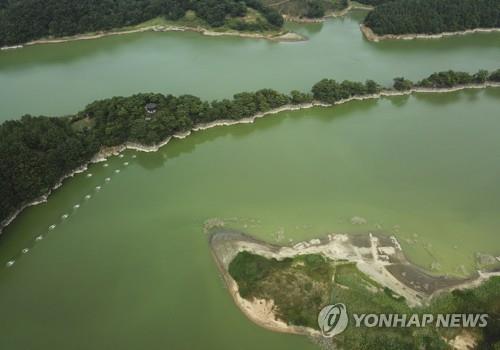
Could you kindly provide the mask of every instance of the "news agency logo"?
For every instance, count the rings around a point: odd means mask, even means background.
[[[318,323],[321,330],[322,336],[330,338],[343,332],[347,327],[349,320],[346,305],[339,303],[338,304],[325,306],[320,312],[318,316]]]
[[[362,327],[369,328],[379,327],[382,328],[423,328],[428,326],[432,326],[436,328],[485,328],[488,324],[489,314],[384,314],[362,314],[352,313],[354,323],[353,327],[358,328]],[[327,305],[321,310],[318,316],[318,324],[323,336],[329,338],[333,337],[345,331],[349,322],[349,317],[346,305],[341,303],[331,305]]]

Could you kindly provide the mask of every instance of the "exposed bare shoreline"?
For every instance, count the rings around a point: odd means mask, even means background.
[[[194,32],[209,36],[234,36],[243,38],[264,39],[272,41],[284,42],[297,41],[306,41],[307,38],[297,33],[283,31],[277,34],[264,34],[256,32],[250,33],[235,31],[218,31],[212,30],[202,27],[191,27],[179,25],[154,25],[140,28],[127,30],[104,31],[93,34],[81,34],[72,36],[46,39],[40,39],[21,44],[1,47],[0,50],[4,50],[19,49],[28,46],[61,43],[73,41],[98,39],[103,37],[136,33],[151,31],[160,32],[169,32],[173,31],[188,32]],[[341,11],[328,13],[324,17],[317,19],[309,19],[283,15],[287,21],[306,23],[322,22],[329,18],[334,18],[344,16],[352,10],[371,10],[374,8],[369,6],[354,5],[350,4],[347,8]]]
[[[87,164],[80,166],[71,172],[62,177],[54,187],[44,195],[30,202],[23,205],[9,217],[0,223],[0,233],[25,209],[31,206],[46,202],[52,191],[60,187],[64,180],[86,170],[89,164],[103,161],[108,157],[112,155],[116,155],[127,149],[145,152],[155,152],[167,144],[173,138],[182,139],[188,136],[193,132],[220,126],[228,126],[238,124],[246,124],[255,122],[256,119],[276,114],[281,112],[308,109],[314,107],[331,107],[353,101],[359,101],[384,97],[399,96],[410,95],[414,93],[444,93],[458,91],[468,89],[482,89],[492,87],[500,87],[500,83],[490,82],[482,84],[475,84],[458,86],[451,88],[438,89],[434,88],[416,88],[406,91],[384,90],[377,94],[358,96],[354,96],[350,98],[338,101],[333,104],[322,103],[317,101],[310,103],[295,105],[291,104],[282,106],[250,117],[237,120],[217,120],[212,122],[199,124],[193,127],[191,131],[176,134],[168,137],[158,144],[150,146],[132,142],[128,142],[118,146],[102,148]]]
[[[396,35],[392,34],[382,35],[378,35],[374,33],[372,29],[368,27],[363,24],[360,24],[360,29],[367,40],[377,42],[384,40],[404,40],[427,39],[438,39],[446,37],[454,36],[458,36],[471,34],[478,33],[487,33],[500,32],[500,28],[479,28],[461,31],[453,32],[446,32],[435,34],[410,34]]]
[[[283,31],[279,33],[275,34],[250,33],[235,31],[216,31],[201,27],[194,27],[171,25],[155,25],[151,26],[127,30],[107,31],[99,32],[95,34],[83,34],[72,36],[49,39],[40,39],[17,45],[0,47],[0,50],[18,49],[23,47],[36,45],[61,43],[73,41],[98,39],[103,37],[136,33],[151,31],[158,32],[194,32],[209,36],[234,36],[244,38],[264,39],[274,41],[304,41],[306,38],[296,33]]]
[[[315,330],[305,327],[289,325],[275,317],[273,310],[273,303],[265,300],[255,300],[252,302],[241,297],[239,293],[237,284],[227,272],[227,265],[222,262],[216,252],[212,247],[211,252],[212,256],[229,292],[235,304],[243,313],[246,317],[261,327],[271,331],[294,334],[316,336],[321,334]]]
[[[212,30],[202,27],[191,27],[179,25],[154,25],[151,26],[127,30],[104,31],[93,34],[81,34],[72,36],[49,39],[40,39],[21,44],[0,47],[0,51],[19,49],[28,46],[60,43],[83,40],[90,40],[110,36],[130,34],[150,31],[161,32],[171,32],[175,31],[186,32],[195,32],[207,36],[231,36],[245,38],[262,39],[280,42],[286,42],[305,41],[309,39],[297,33],[284,31],[276,34],[249,33],[237,31],[218,31]],[[487,33],[500,32],[500,28],[478,28],[454,32],[446,32],[435,34],[412,34],[396,35],[392,34],[382,35],[375,34],[372,29],[360,23],[360,30],[368,41],[378,42],[384,40],[404,40],[427,39],[438,39],[451,36],[455,36],[479,33]],[[345,9],[340,11],[333,11],[320,18],[308,18],[283,15],[286,21],[301,23],[320,23],[332,18],[336,18],[344,16],[353,10],[365,10],[369,11],[374,10],[372,6],[355,5],[351,4]]]
[[[228,273],[229,264],[239,252],[245,251],[271,259],[281,260],[305,254],[320,254],[334,261],[343,261],[355,263],[357,268],[363,273],[382,286],[387,287],[396,293],[404,297],[409,306],[420,306],[429,302],[438,295],[457,289],[466,289],[477,287],[493,276],[500,276],[500,272],[479,272],[475,277],[461,280],[451,281],[448,286],[442,284],[440,288],[433,292],[425,293],[415,288],[413,283],[406,283],[391,271],[389,267],[395,265],[404,265],[412,269],[417,268],[408,262],[400,245],[395,237],[369,233],[367,237],[368,244],[356,244],[351,235],[345,234],[329,234],[323,238],[300,242],[292,246],[280,246],[264,242],[242,233],[224,229],[223,224],[209,229],[209,242],[213,257],[231,295],[236,304],[250,320],[262,327],[279,332],[302,334],[313,336],[319,335],[317,331],[311,328],[288,325],[283,321],[276,318],[273,301],[256,299],[252,301],[244,299],[239,295],[237,284]],[[433,279],[439,280],[439,276]]]

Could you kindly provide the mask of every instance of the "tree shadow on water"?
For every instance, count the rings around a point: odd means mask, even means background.
[[[388,99],[393,106],[398,108],[402,108],[403,107],[407,104],[411,97],[410,95],[403,95],[401,96],[395,96],[388,98]]]
[[[311,113],[303,116],[304,117],[313,117],[310,115],[313,114],[316,119],[322,122],[329,123],[335,120],[343,119],[351,117],[355,115],[363,115],[367,113],[374,108],[379,104],[379,97],[374,99],[363,100],[357,101],[352,101],[342,104],[329,107],[321,107],[310,109]]]
[[[139,42],[149,36],[155,33],[145,32],[147,33],[137,33],[122,35],[108,36],[96,39],[88,40],[79,40],[60,43],[51,43],[25,47],[21,49],[3,52],[0,58],[0,64],[3,69],[25,69],[31,67],[39,67],[43,65],[50,65],[59,64],[66,65],[85,60],[105,54],[110,55],[128,46]],[[36,60],[32,59],[36,56]]]
[[[455,91],[453,92],[431,93],[414,93],[413,95],[417,101],[425,103],[436,107],[440,106],[444,106],[456,103],[461,100],[464,96],[464,91]]]
[[[228,126],[219,126],[205,130],[196,131],[192,133],[184,139],[177,139],[173,138],[169,143],[156,152],[144,153],[138,152],[136,161],[138,165],[148,170],[153,170],[162,167],[167,160],[171,160],[181,156],[191,154],[200,145],[211,142],[224,137],[230,136],[237,139],[242,139],[247,137],[254,132],[258,132],[275,127],[282,123],[287,116],[286,111],[283,115],[271,116],[257,119],[254,123],[244,124],[239,124]]]

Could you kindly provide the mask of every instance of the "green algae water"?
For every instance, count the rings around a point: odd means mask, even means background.
[[[433,261],[442,264],[442,272],[454,273],[462,265],[471,272],[474,252],[500,254],[498,239],[500,192],[497,179],[500,172],[500,149],[498,108],[500,88],[441,94],[424,94],[350,103],[341,106],[282,113],[250,124],[216,128],[195,133],[186,139],[173,141],[156,153],[124,152],[123,157],[112,157],[69,180],[49,198],[48,203],[26,210],[6,231],[1,239],[0,262],[17,259],[13,267],[0,269],[1,348],[18,349],[72,348],[93,349],[230,348],[302,349],[314,347],[305,337],[277,334],[259,328],[246,319],[233,303],[215,268],[202,227],[207,218],[225,218],[228,224],[270,241],[295,241],[332,232],[366,232],[380,225],[398,237],[414,262],[428,268]],[[348,220],[354,215],[364,217],[368,224],[354,227]]]
[[[367,232],[380,229],[397,236],[412,261],[426,268],[437,262],[440,273],[461,274],[472,271],[476,251],[499,256],[500,161],[499,116],[500,88],[437,94],[425,94],[354,102],[339,106],[281,113],[251,123],[196,132],[184,140],[174,140],[156,153],[123,152],[68,180],[44,204],[25,210],[0,237],[0,349],[256,349],[316,349],[305,337],[272,333],[253,324],[235,306],[216,270],[202,225],[209,218],[222,218],[231,226],[272,242],[290,243],[335,232]],[[310,36],[310,42],[281,44],[231,38],[206,38],[186,33],[148,33],[91,41],[34,47],[0,54],[0,113],[7,118],[25,113],[66,113],[78,110],[92,99],[144,90],[194,93],[206,97],[224,97],[239,91],[271,86],[283,90],[304,89],[323,76],[357,79],[375,78],[384,82],[401,73],[413,79],[444,68],[471,70],[496,67],[500,50],[492,35],[451,38],[440,41],[367,43],[357,30],[357,15],[319,25],[294,26]],[[351,225],[354,215],[367,219],[365,225]],[[9,260],[16,260],[10,268],[4,267]]]
[[[371,79],[384,84],[391,84],[394,77],[402,75],[415,81],[437,71],[452,69],[474,72],[480,69],[494,70],[498,68],[500,53],[500,33],[482,34],[454,37],[441,40],[399,41],[373,43],[365,40],[358,27],[366,12],[353,12],[349,16],[316,24],[287,24],[288,28],[309,37],[307,42],[280,43],[233,37],[208,37],[193,33],[158,33],[150,32],[88,40],[28,47],[18,50],[0,52],[0,120],[16,118],[25,113],[57,115],[76,112],[92,101],[112,96],[151,91],[178,94],[188,93],[205,98],[227,98],[237,92],[271,88],[286,92],[293,89],[309,90],[314,83],[326,77],[359,81]]]

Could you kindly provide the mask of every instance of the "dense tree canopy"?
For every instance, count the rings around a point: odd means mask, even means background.
[[[292,17],[301,18],[305,17],[310,18],[319,18],[333,11],[339,11],[348,7],[348,0],[289,0],[285,1],[269,0],[261,0],[267,6],[276,10],[282,14]]]
[[[329,79],[324,79],[312,86],[312,93],[293,91],[288,95],[269,89],[264,89],[254,92],[244,92],[234,95],[232,99],[217,100],[209,102],[190,95],[177,96],[149,93],[138,94],[128,97],[115,97],[94,102],[75,115],[67,117],[34,117],[27,115],[16,121],[7,121],[0,125],[0,223],[24,204],[34,200],[52,188],[67,173],[89,161],[94,154],[102,147],[119,145],[129,142],[151,145],[157,144],[175,133],[191,130],[194,125],[222,119],[237,120],[289,104],[309,103],[314,100],[330,104],[355,96],[371,95],[381,91],[381,86],[370,80],[363,83],[348,81],[339,82]],[[463,84],[481,83],[487,80],[500,82],[500,69],[489,75],[485,70],[474,74],[450,71],[436,73],[417,83],[416,86],[430,88],[446,88]],[[415,84],[403,78],[396,78],[394,88],[401,90],[409,90]],[[148,114],[144,106],[152,102],[157,106],[155,114]]]
[[[321,1],[319,0],[313,0],[308,2],[308,7],[306,15],[306,17],[312,18],[316,18],[323,17],[325,14],[325,7]]]
[[[4,122],[0,127],[0,222],[22,205],[40,196],[50,190],[64,174],[87,162],[98,149],[91,135],[85,132],[77,132],[73,130],[67,118],[53,118],[24,116],[20,120]]]
[[[373,6],[377,6],[390,1],[399,1],[397,0],[358,0],[356,1],[362,4]]]
[[[395,90],[402,91],[410,90],[413,86],[413,82],[402,77],[396,77],[398,78],[394,78],[394,82],[393,87]]]
[[[385,3],[375,8],[365,19],[365,24],[372,29],[378,35],[392,34],[430,34],[460,31],[477,28],[495,28],[500,27],[500,1],[496,0],[399,0]]]
[[[365,84],[357,82],[345,81],[338,83],[334,80],[330,79],[324,79],[314,85],[312,89],[313,95],[316,100],[328,103],[334,103],[337,101],[355,96],[373,94],[380,91],[380,86],[372,81],[367,81]]]
[[[500,82],[500,69],[499,69],[495,71],[489,76],[489,80],[495,82]]]
[[[228,18],[242,17],[246,14],[247,6],[261,12],[271,26],[279,27],[284,23],[280,14],[264,5],[258,0],[102,0],[0,0],[0,46],[18,44],[45,37],[58,37],[116,28],[137,24],[159,16],[163,16],[171,20],[177,20],[184,16],[187,10],[192,10],[209,25],[215,27],[222,26]]]
[[[424,79],[419,82],[418,86],[422,87],[439,88],[447,88],[462,85],[477,83],[483,83],[487,80],[488,72],[481,70],[477,73],[472,75],[466,72],[457,72],[449,70],[451,71],[441,72],[435,73]]]

